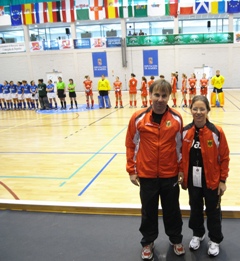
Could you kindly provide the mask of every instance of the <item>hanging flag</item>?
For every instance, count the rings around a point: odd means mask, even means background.
[[[75,21],[74,8],[74,0],[62,0],[61,2],[62,6],[62,10],[61,14],[62,14],[61,18],[62,22],[73,22]]]
[[[147,5],[135,5],[134,8],[134,17],[147,17],[148,12],[147,11]]]
[[[31,24],[35,24],[34,6],[34,4],[22,4],[22,10],[23,24],[27,25]]]
[[[6,15],[10,13],[8,9],[6,9],[8,8],[4,6],[0,6],[0,16],[2,16]]]
[[[76,20],[89,20],[89,4],[88,0],[75,0],[76,16]]]
[[[103,5],[103,0],[90,0],[90,12],[89,17],[90,15],[90,20],[100,20],[105,18],[104,10]]]
[[[120,18],[124,18],[133,17],[133,10],[132,1],[130,0],[119,0],[119,16]]]
[[[10,12],[9,7],[4,6],[0,6],[0,25],[11,25],[11,23]]]
[[[227,4],[227,13],[239,13],[240,11],[240,4],[239,0],[238,1],[234,0],[235,1],[230,0],[232,1],[228,1]]]
[[[212,14],[225,13],[226,8],[225,5],[225,0],[221,0],[217,1],[213,1],[211,2],[211,6],[210,10],[211,9],[210,13]]]
[[[117,18],[119,17],[118,12],[118,0],[104,0],[105,14],[106,18],[108,19]]]
[[[195,4],[195,13],[198,14],[202,14],[209,13],[209,2],[207,2],[203,0],[197,0]]]
[[[45,2],[43,3],[36,3],[34,4],[35,10],[35,20],[37,24],[46,23],[48,22],[47,7],[47,3]]]
[[[165,3],[165,15],[177,17],[178,13],[178,0],[166,0]]]
[[[190,0],[180,0],[179,7],[179,14],[184,15],[194,14],[193,13],[194,8],[193,4],[194,6],[194,1]]]
[[[60,2],[59,1],[57,2],[47,2],[47,10],[48,18],[48,22],[61,22],[60,6]]]
[[[11,21],[11,25],[14,26],[22,25],[21,11],[22,11],[21,5],[13,5],[11,6],[10,7]]]
[[[156,0],[151,0],[149,1],[148,2],[148,16],[164,16],[165,14],[165,0],[160,0],[154,1]]]
[[[134,17],[147,17],[147,10],[148,4],[147,6],[147,1],[141,0],[134,0]]]

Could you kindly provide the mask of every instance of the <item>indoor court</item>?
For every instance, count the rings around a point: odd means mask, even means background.
[[[86,110],[84,93],[78,93],[77,98],[80,105],[78,110],[56,111],[0,111],[1,128],[0,126],[1,140],[0,191],[1,209],[21,209],[47,211],[60,211],[83,213],[112,213],[129,215],[140,214],[139,188],[131,184],[125,168],[126,163],[125,154],[125,138],[128,122],[133,112],[141,107],[140,93],[138,99],[137,109],[129,108],[128,91],[123,91],[123,109],[114,109],[115,105],[114,91],[110,93],[112,109],[98,109],[98,104],[91,110]],[[223,127],[230,147],[230,171],[227,183],[227,190],[222,200],[222,209],[227,217],[239,217],[240,202],[239,185],[240,180],[238,171],[240,150],[239,146],[240,120],[240,90],[225,89],[225,108],[215,107],[210,111],[210,121]],[[186,191],[181,190],[180,202],[183,212],[188,210],[188,196]],[[184,119],[184,124],[191,122],[192,118],[188,108],[178,107]],[[178,91],[178,104],[180,107],[181,95]],[[95,91],[94,95],[95,103],[97,104],[97,94]],[[173,101],[169,100],[170,107]]]

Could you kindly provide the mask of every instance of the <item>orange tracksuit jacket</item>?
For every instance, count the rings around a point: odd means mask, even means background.
[[[204,170],[207,188],[214,190],[218,187],[220,180],[224,181],[228,178],[229,164],[229,150],[227,141],[224,133],[221,127],[214,125],[208,121],[203,128],[199,129],[199,139],[201,146],[201,154],[202,154]],[[190,151],[193,141],[195,133],[195,126],[193,122],[184,127],[183,133],[182,150],[182,156],[181,167],[183,168],[184,176],[183,188],[187,188],[188,177],[189,169],[189,161]]]
[[[145,178],[168,178],[177,176],[179,171],[179,163],[181,159],[181,139],[183,124],[181,115],[176,111],[168,107],[161,120],[160,125],[154,122],[152,118],[152,109],[150,106],[149,108],[140,110],[134,113],[130,120],[128,127],[126,138],[126,153],[127,161],[126,170],[131,175],[136,174],[140,177]]]

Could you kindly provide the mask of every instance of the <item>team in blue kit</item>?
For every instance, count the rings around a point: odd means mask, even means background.
[[[10,83],[6,80],[0,84],[0,110],[6,111],[11,110],[49,110],[53,109],[57,110],[58,108],[57,98],[62,99],[56,94],[55,88],[57,88],[51,79],[49,79],[46,85],[46,94],[44,97],[44,102],[50,105],[46,106],[42,106],[41,102],[43,97],[41,96],[43,95],[42,90],[40,90],[39,84],[36,84],[34,80],[30,81],[24,80],[15,82],[11,80]],[[60,109],[66,110],[66,105]],[[45,84],[43,81],[43,87]]]

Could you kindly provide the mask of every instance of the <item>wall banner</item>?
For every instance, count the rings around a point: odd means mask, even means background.
[[[0,53],[11,53],[20,52],[24,52],[26,51],[25,44],[26,43],[6,43],[4,44],[0,44]]]
[[[102,73],[103,74],[107,77],[108,77],[108,73],[107,62],[106,52],[93,52],[92,55],[93,67],[94,77],[101,77]]]
[[[39,51],[43,51],[43,46],[42,41],[33,41],[29,43],[30,45],[30,51],[32,52]]]
[[[110,48],[113,47],[121,47],[121,38],[119,37],[114,37],[110,38],[111,37],[107,38],[106,46],[109,48],[110,46]]]
[[[158,50],[143,50],[143,75],[146,76],[157,76],[159,75],[158,62]]]
[[[234,38],[233,33],[229,32],[230,33],[216,33],[194,34],[174,34],[164,35],[142,36],[127,36],[126,41],[127,47],[142,46],[157,46],[178,45],[185,45],[206,44],[227,44],[232,43],[234,42]]]
[[[59,45],[59,41],[57,40],[50,40],[48,41],[43,41],[43,46],[44,50],[58,50],[60,49]]]
[[[75,39],[73,40],[74,44],[74,49],[90,49],[91,47],[91,43],[90,39]]]

